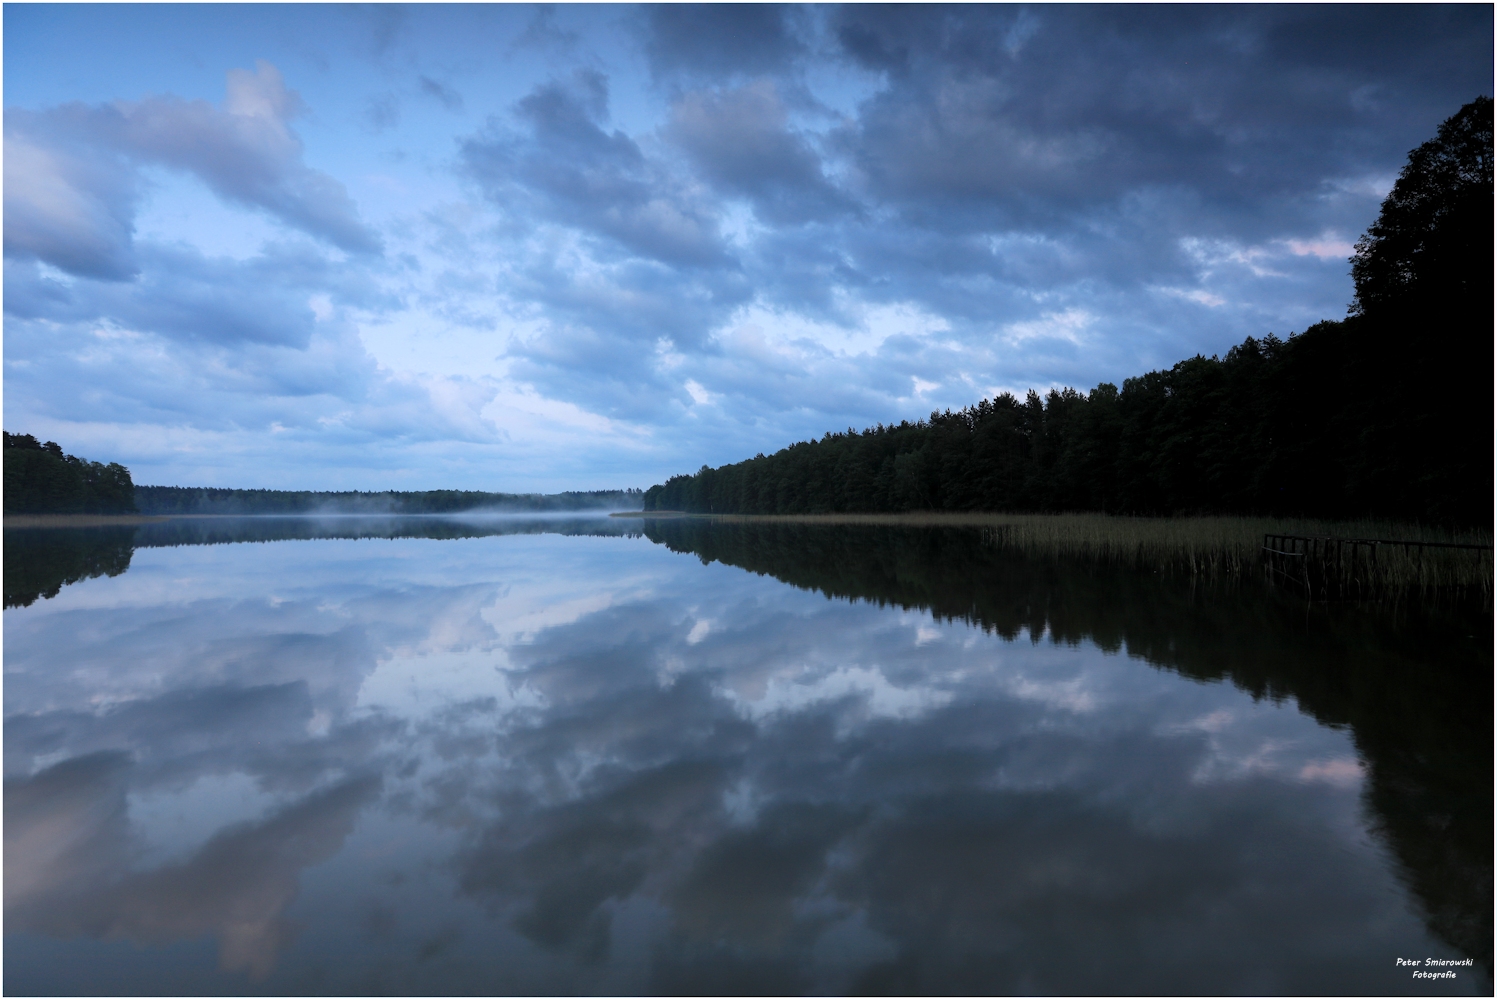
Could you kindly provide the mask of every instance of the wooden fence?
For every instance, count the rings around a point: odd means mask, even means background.
[[[1296,587],[1313,600],[1353,600],[1378,598],[1398,589],[1422,590],[1469,586],[1474,582],[1490,582],[1493,546],[1485,545],[1399,540],[1290,535],[1265,533],[1262,551],[1269,579]]]

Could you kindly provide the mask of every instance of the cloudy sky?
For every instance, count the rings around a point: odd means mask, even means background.
[[[1346,259],[1412,148],[1494,81],[1491,6],[1085,7],[169,6],[91,6],[8,5],[4,12],[4,424],[90,458],[125,462],[138,483],[293,488],[554,490],[643,486],[836,429],[918,417],[1004,391],[1115,381],[1272,331],[1281,336],[1344,313],[1352,292]]]

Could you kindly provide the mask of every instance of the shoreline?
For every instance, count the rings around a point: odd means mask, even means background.
[[[117,526],[133,526],[170,520],[170,515],[114,514],[109,515],[91,514],[8,514],[3,517],[3,528],[71,528]]]
[[[1022,517],[1054,517],[1075,516],[1067,514],[1017,514],[998,512],[926,511],[887,513],[763,514],[709,513],[675,511],[630,511],[611,513],[609,517],[651,519],[702,519],[735,522],[773,522],[838,524],[849,523],[892,524],[939,524],[988,526]]]
[[[243,514],[213,514],[191,513],[156,514],[10,514],[3,516],[3,528],[9,529],[84,528],[118,526],[136,526],[173,520],[240,520],[258,518],[292,518],[323,519],[348,517],[371,518],[406,518],[439,517],[460,519],[465,515],[547,518],[602,514],[602,511],[485,511],[481,509],[447,512],[396,513],[382,512],[286,512]]]

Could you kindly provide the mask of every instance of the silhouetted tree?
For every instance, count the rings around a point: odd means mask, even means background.
[[[1387,311],[1405,312],[1478,302],[1491,306],[1493,283],[1492,213],[1493,209],[1493,101],[1481,96],[1440,125],[1436,137],[1413,150],[1393,189],[1383,202],[1378,219],[1357,242],[1351,270],[1357,292],[1351,315],[1373,315]]]
[[[1482,96],[1440,125],[1436,137],[1414,149],[1374,223],[1357,244],[1351,267],[1357,295],[1349,310],[1358,328],[1343,363],[1363,391],[1360,400],[1347,408],[1362,442],[1351,452],[1353,491],[1382,490],[1389,506],[1406,515],[1458,521],[1490,520],[1492,487],[1493,235],[1493,104]]]
[[[39,443],[33,435],[4,433],[4,513],[81,513],[104,514],[133,512],[135,508],[133,484],[128,469],[118,463],[101,464],[65,454],[56,442]]]

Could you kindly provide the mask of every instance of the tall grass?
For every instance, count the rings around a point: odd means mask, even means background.
[[[1492,546],[1492,531],[1485,529],[1459,529],[1375,520],[1342,521],[1240,517],[1126,517],[1097,514],[1065,514],[933,513],[897,514],[755,515],[697,515],[723,521],[771,521],[803,523],[978,527],[982,543],[1032,557],[1081,560],[1206,581],[1238,580],[1269,573],[1263,547],[1266,533],[1324,538],[1414,541]],[[1370,599],[1448,595],[1475,598],[1490,608],[1493,591],[1493,558],[1491,550],[1411,549],[1381,544],[1375,551],[1363,546],[1345,559],[1311,567],[1323,592]],[[1279,582],[1292,587],[1295,580],[1279,577]]]
[[[1228,517],[1130,518],[1092,514],[1014,516],[982,529],[986,543],[1034,554],[1086,559],[1208,580],[1241,578],[1267,571],[1263,537],[1270,534],[1323,538],[1492,545],[1491,531],[1463,530],[1371,520],[1339,522],[1317,520]],[[1384,545],[1340,548],[1343,558],[1319,561],[1310,557],[1309,575],[1322,592],[1373,598],[1408,594],[1469,593],[1491,603],[1493,565],[1492,552]],[[1288,579],[1278,573],[1282,582],[1292,584],[1305,573],[1295,565],[1306,560],[1280,560],[1289,563]]]

